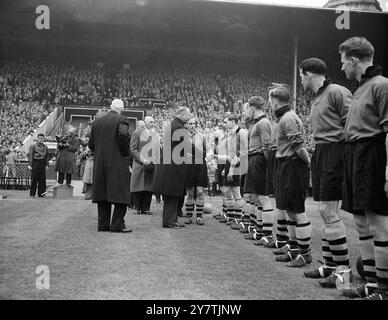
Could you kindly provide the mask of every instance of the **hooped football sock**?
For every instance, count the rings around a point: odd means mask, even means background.
[[[346,230],[344,224],[341,219],[337,221],[329,224],[325,224],[325,230],[326,238],[329,244],[332,259],[336,265],[350,266],[349,256],[346,235]]]

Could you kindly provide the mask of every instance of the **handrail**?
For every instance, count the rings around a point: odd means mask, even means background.
[[[52,129],[57,118],[58,110],[58,108],[55,108],[46,118],[33,133],[26,137],[22,145],[18,150],[19,151],[23,151],[27,153],[28,152],[30,147],[36,140],[39,133],[43,133],[45,135],[52,130]]]

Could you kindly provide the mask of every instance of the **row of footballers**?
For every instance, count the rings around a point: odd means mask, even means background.
[[[251,97],[244,113],[249,121],[247,130],[238,127],[238,119],[233,113],[225,117],[224,123],[227,134],[219,136],[215,156],[218,161],[217,175],[222,184],[223,202],[222,212],[214,216],[218,220],[245,234],[246,239],[253,240],[255,245],[272,248],[278,262],[283,262],[289,267],[304,267],[312,262],[310,242],[312,230],[310,221],[305,211],[305,200],[311,171],[313,198],[317,202],[323,225],[322,244],[322,254],[324,262],[320,267],[303,272],[307,278],[320,279],[321,286],[327,288],[341,288],[341,294],[350,298],[373,299],[388,299],[388,174],[386,133],[388,129],[388,79],[382,76],[382,68],[373,64],[374,46],[364,37],[351,37],[339,46],[342,68],[349,80],[357,80],[359,85],[353,95],[348,89],[332,82],[326,75],[326,63],[319,58],[308,58],[300,63],[299,68],[303,88],[313,92],[310,118],[315,149],[311,160],[304,146],[304,128],[299,116],[290,108],[291,90],[287,84],[274,83],[268,88],[269,102],[277,120],[273,127],[264,112],[265,100],[258,96]],[[346,229],[340,214],[341,209],[353,215],[360,242],[360,252],[366,283],[356,287],[350,285],[353,277],[349,256]],[[247,142],[248,164],[243,186],[244,201],[240,191],[242,173],[241,164],[243,145]],[[269,198],[274,193],[276,205],[276,215]],[[186,209],[193,213],[193,203],[186,203]],[[272,233],[275,218],[277,223],[276,235]]]

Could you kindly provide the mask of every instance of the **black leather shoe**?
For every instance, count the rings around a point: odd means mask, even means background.
[[[123,229],[121,230],[109,230],[110,232],[119,233],[128,233],[132,232],[132,229]]]
[[[98,229],[98,232],[108,232],[111,230],[107,229]]]
[[[180,229],[180,226],[178,226],[174,224],[170,225],[163,225],[163,228],[167,228]]]
[[[174,224],[167,225],[163,225],[164,228],[170,228],[179,229],[184,227],[186,226],[178,223],[174,223]]]

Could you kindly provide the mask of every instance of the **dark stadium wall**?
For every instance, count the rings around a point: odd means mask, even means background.
[[[102,1],[95,1],[88,5],[69,0],[48,2],[51,9],[51,29],[44,31],[35,30],[34,25],[36,15],[34,10],[39,1],[26,1],[14,2],[6,0],[0,13],[0,58],[11,58],[28,54],[44,59],[50,57],[50,50],[63,53],[63,61],[81,61],[87,57],[88,61],[105,60],[109,63],[120,63],[127,62],[135,64],[147,63],[153,54],[163,53],[190,54],[198,58],[210,56],[218,59],[220,66],[229,64],[232,58],[242,61],[255,60],[258,64],[281,68],[292,76],[294,38],[298,37],[298,60],[308,56],[319,56],[327,62],[330,75],[339,81],[345,81],[344,76],[340,71],[338,45],[347,38],[353,36],[364,36],[372,42],[376,49],[375,61],[381,64],[387,75],[388,40],[388,14],[382,13],[350,12],[350,29],[337,29],[336,24],[339,14],[330,9],[317,9],[202,1],[150,0],[143,6],[137,6],[135,1],[111,1],[109,6]]]
[[[41,41],[47,44],[67,45],[94,44],[104,48],[118,48],[136,47],[140,49],[155,48],[166,48],[196,50],[202,54],[219,52],[226,49],[232,52],[261,52],[267,48],[273,52],[287,52],[292,44],[292,39],[295,33],[310,34],[312,40],[319,37],[318,30],[337,33],[346,32],[335,28],[335,24],[338,14],[333,10],[245,4],[202,1],[150,0],[145,7],[132,6],[134,1],[128,1],[126,10],[120,9],[125,3],[110,1],[109,7],[101,1],[95,1],[88,5],[78,4],[74,1],[49,1],[52,22],[49,30],[41,31],[33,27],[36,17],[35,8],[38,1],[27,1],[13,2],[11,8],[5,8],[0,13],[1,38],[6,41],[19,38],[25,41]],[[351,13],[351,19],[359,20],[356,16],[366,16],[364,27],[371,24],[375,31],[382,19],[387,19],[387,14]],[[351,31],[360,25],[351,22]]]
[[[316,30],[315,36],[313,30],[299,33],[299,61],[309,57],[319,57],[327,63],[327,75],[337,82],[347,85],[351,85],[346,78],[344,73],[341,70],[340,56],[338,52],[339,45],[348,38],[356,36],[362,36],[367,38],[373,44],[375,51],[374,63],[383,66],[384,74],[388,76],[388,15],[384,14],[350,11],[350,29],[346,30],[339,30],[335,27],[334,18],[339,16],[334,11],[328,10],[319,13],[326,22],[323,27],[312,28]]]

